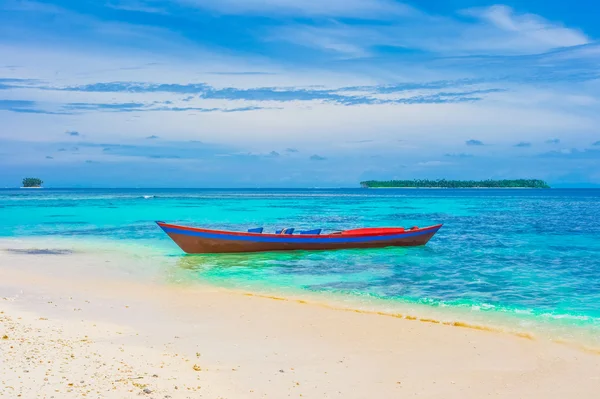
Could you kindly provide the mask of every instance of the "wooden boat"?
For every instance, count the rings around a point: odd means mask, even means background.
[[[376,248],[394,246],[414,246],[425,245],[442,226],[441,224],[423,228],[413,227],[409,229],[399,228],[364,228],[349,230],[327,234],[320,234],[320,229],[305,231],[293,235],[294,229],[283,229],[274,234],[262,233],[263,228],[251,229],[247,232],[236,232],[196,228],[176,225],[158,221],[157,223],[162,229],[184,252],[192,254],[207,253],[227,253],[298,250],[317,250],[363,248]]]

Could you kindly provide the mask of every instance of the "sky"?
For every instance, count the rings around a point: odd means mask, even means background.
[[[0,0],[0,187],[17,187],[25,176],[43,178],[46,187],[358,187],[360,180],[429,178],[466,179],[540,178],[557,187],[600,187],[600,25],[597,21],[600,3],[593,1],[523,0],[498,3],[479,0],[427,0],[408,2],[383,0]]]

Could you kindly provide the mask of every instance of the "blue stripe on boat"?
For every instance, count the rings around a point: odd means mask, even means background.
[[[393,235],[357,237],[328,237],[322,236],[317,238],[296,236],[291,236],[281,235],[276,237],[270,236],[250,236],[210,233],[173,228],[160,226],[167,233],[173,233],[192,236],[196,236],[205,238],[235,241],[242,241],[292,243],[335,243],[358,242],[364,242],[390,240],[401,238],[405,238],[418,236],[437,232],[439,228],[432,229],[410,233],[410,232]]]
[[[300,231],[299,234],[304,235],[320,235],[322,229],[313,229],[315,230]]]

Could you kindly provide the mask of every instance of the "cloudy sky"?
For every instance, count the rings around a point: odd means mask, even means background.
[[[557,186],[600,185],[600,26],[596,21],[600,6],[591,1],[515,0],[500,4],[479,0],[429,0],[406,2],[387,0],[0,0],[0,187],[18,186],[23,176],[41,176],[48,186],[151,187],[355,187],[363,179],[424,178],[542,178]]]

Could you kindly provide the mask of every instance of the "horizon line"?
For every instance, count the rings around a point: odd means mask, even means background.
[[[195,189],[218,190],[245,190],[268,189],[311,189],[315,190],[336,189],[345,189],[372,190],[375,188],[365,188],[358,186],[324,186],[320,187],[312,186],[285,187],[281,186],[249,187],[163,187],[142,187],[124,186],[120,187],[108,186],[86,187],[78,186],[70,186],[30,187],[14,186],[12,187],[0,187],[0,190],[31,189],[31,188],[40,189],[55,189],[59,190],[66,189],[79,189],[83,190],[104,189],[120,189],[143,190],[157,190],[180,189]],[[496,189],[499,190],[522,190],[527,188],[514,187],[498,188],[492,187],[488,188],[484,187],[449,188],[443,187],[389,187],[388,189],[408,190],[423,189],[466,190],[470,189],[477,190],[485,189],[490,190]],[[542,190],[555,189],[600,189],[600,183],[560,183],[554,186]],[[529,189],[536,190],[534,187]]]

